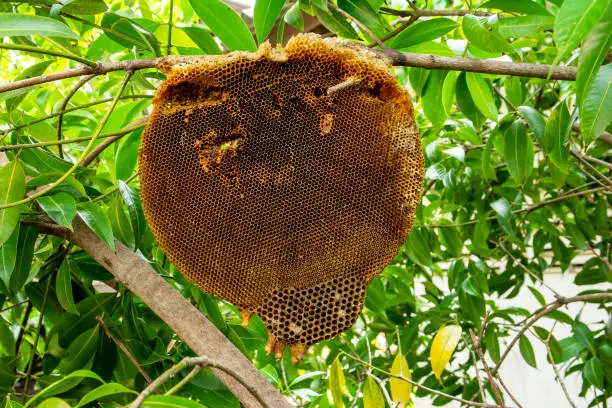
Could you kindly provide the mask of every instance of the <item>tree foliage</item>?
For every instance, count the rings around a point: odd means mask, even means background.
[[[612,65],[606,65],[612,43],[612,6],[607,0],[491,0],[486,2],[349,0],[256,0],[251,21],[220,0],[179,0],[160,2],[137,0],[21,1],[0,3],[0,77],[8,83],[98,62],[153,58],[169,54],[194,55],[253,49],[266,38],[283,39],[283,30],[303,31],[316,21],[333,35],[375,47],[379,42],[398,51],[448,56],[577,67],[576,82],[495,74],[396,67],[397,80],[411,91],[426,159],[426,177],[422,201],[412,233],[393,261],[367,289],[366,307],[354,327],[340,337],[313,346],[299,367],[291,366],[288,353],[279,364],[263,351],[268,333],[257,317],[244,329],[237,308],[199,291],[169,263],[148,229],[139,200],[137,150],[151,98],[163,75],[153,69],[92,75],[39,86],[18,87],[0,94],[0,319],[0,393],[5,407],[38,406],[82,407],[103,400],[109,407],[129,403],[152,380],[193,352],[145,305],[84,251],[37,227],[42,222],[70,228],[77,214],[112,248],[118,239],[141,256],[221,330],[290,401],[311,407],[348,406],[382,407],[393,401],[408,407],[416,397],[429,396],[437,406],[457,398],[498,404],[498,369],[515,346],[529,367],[553,364],[561,386],[565,376],[578,372],[583,380],[580,395],[567,396],[585,406],[604,406],[612,388],[612,334],[605,320],[567,312],[565,305],[573,301],[610,311],[610,296],[604,288],[612,279],[609,216],[611,122],[612,118]],[[239,402],[209,370],[204,369],[184,383],[185,371],[167,382],[144,405],[239,407]],[[577,286],[577,293],[558,293],[546,284],[545,273],[556,269]],[[531,310],[513,302],[520,290],[528,289],[541,306]],[[545,344],[547,355],[535,354],[534,342]],[[572,334],[560,337],[554,329],[563,326]],[[502,398],[510,402],[510,394],[501,389]],[[494,378],[492,386],[482,360]],[[540,319],[553,319],[552,329]]]

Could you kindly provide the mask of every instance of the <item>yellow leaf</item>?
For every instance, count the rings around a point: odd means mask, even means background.
[[[380,388],[378,384],[372,377],[368,376],[365,382],[363,390],[363,404],[364,408],[385,408],[385,403],[383,395]]]
[[[344,375],[341,364],[337,356],[330,368],[330,371],[328,379],[329,383],[329,388],[332,394],[334,406],[340,408],[344,408],[344,404],[342,398],[342,394],[347,394],[348,396],[348,391],[346,387],[346,383]]]
[[[403,408],[411,400],[412,384],[397,378],[390,378],[391,397],[394,402],[399,403],[399,408]],[[396,375],[400,375],[411,380],[412,376],[405,358],[404,358],[399,351],[391,367],[391,374]]]
[[[440,381],[441,375],[449,361],[451,356],[456,348],[462,333],[462,328],[457,325],[448,325],[440,328],[433,340],[430,352],[430,358],[432,369],[438,381]]]

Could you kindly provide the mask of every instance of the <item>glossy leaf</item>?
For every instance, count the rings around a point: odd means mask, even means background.
[[[509,172],[517,184],[524,184],[533,169],[534,163],[534,148],[532,140],[527,133],[525,124],[519,120],[513,123],[506,131],[504,135],[504,158],[508,166]]]
[[[237,13],[230,7],[220,0],[188,0],[199,17],[230,50],[235,50],[256,51],[256,44],[247,26]]]
[[[138,192],[130,187],[124,182],[120,180],[118,184],[119,191],[127,208],[134,238],[135,249],[140,246],[141,240],[146,228],[146,222],[142,208]]]
[[[199,48],[207,54],[213,55],[222,53],[221,49],[213,37],[211,32],[203,26],[198,24],[188,26],[184,26],[178,27],[184,31]]]
[[[401,49],[420,43],[436,39],[453,30],[458,26],[458,23],[453,20],[446,18],[436,18],[428,20],[416,22],[396,36],[387,41],[386,43],[390,48]]]
[[[442,92],[443,90],[445,71],[434,70],[429,75],[428,84],[422,99],[422,104],[426,117],[436,126],[442,126],[448,115],[444,109],[440,109],[440,102],[442,99]]]
[[[501,198],[489,204],[496,213],[501,226],[508,234],[512,235],[514,234],[511,228],[509,223],[511,215],[510,208],[510,204],[506,198]]]
[[[411,400],[412,384],[409,383],[401,379],[392,377],[389,381],[390,382],[391,398],[393,402],[398,403],[400,408],[407,406]],[[390,373],[396,376],[401,376],[410,380],[413,378],[407,362],[404,356],[402,356],[401,352],[398,352],[393,362]]]
[[[551,14],[545,7],[532,0],[491,0],[482,4],[480,8],[498,9],[503,11],[524,14],[549,15]]]
[[[547,121],[543,146],[555,166],[564,172],[568,172],[569,160],[569,137],[571,129],[571,116],[566,104],[562,104],[552,112]]]
[[[56,293],[58,300],[64,309],[68,312],[78,315],[79,313],[75,305],[72,291],[71,262],[66,260],[61,264],[56,277]]]
[[[137,394],[139,393],[128,388],[121,384],[117,383],[106,383],[108,384],[103,384],[94,389],[90,391],[82,397],[78,403],[75,408],[81,407],[93,402],[99,401],[103,398],[113,395],[130,393],[131,394]]]
[[[330,31],[342,37],[350,39],[358,39],[359,37],[353,27],[348,23],[343,15],[332,9],[324,10],[314,6],[314,12],[316,17],[323,26]]]
[[[14,160],[0,168],[0,205],[4,205],[18,201],[24,197],[25,191],[25,175],[19,160]],[[20,206],[16,206],[4,209],[0,209],[0,245],[3,245],[9,238],[19,222],[20,214]]]
[[[37,408],[71,408],[71,405],[69,404],[64,400],[59,398],[53,397],[52,397],[42,401],[39,405],[38,403]]]
[[[364,408],[385,408],[385,401],[382,393],[377,382],[370,376],[368,376],[365,381],[363,388],[363,404]]]
[[[554,62],[556,64],[578,45],[591,29],[594,27],[604,14],[608,6],[608,0],[565,0],[557,15],[554,30],[554,35],[558,52]]]
[[[334,402],[334,406],[342,408],[344,407],[344,403],[342,397],[343,394],[348,394],[345,377],[339,357],[336,358],[331,365],[329,372],[328,383],[329,381],[329,388],[332,394]]]
[[[9,287],[10,278],[14,269],[17,258],[17,250],[18,238],[20,229],[17,226],[13,231],[9,238],[0,246],[0,278],[6,287]]]
[[[462,331],[461,326],[455,325],[447,325],[440,328],[433,339],[430,351],[430,360],[432,369],[438,381],[441,381],[441,376],[444,370],[456,348],[461,337]]]
[[[144,408],[205,408],[205,406],[193,400],[178,396],[153,395],[148,397],[141,405]]]
[[[587,35],[583,41],[578,63],[578,69],[576,79],[576,91],[577,99],[582,106],[584,92],[588,89],[606,56],[612,46],[612,4],[610,4],[605,14],[599,22]]]
[[[284,17],[284,21],[294,27],[301,31],[304,31],[304,20],[301,13],[300,8],[298,3],[295,3],[288,9]]]
[[[109,221],[100,206],[94,203],[83,203],[78,205],[77,212],[78,214],[83,220],[114,252],[115,249],[114,238],[112,233],[112,229]]]
[[[532,345],[528,338],[523,334],[519,339],[519,349],[522,356],[525,361],[532,367],[537,368],[537,364],[534,350]]]
[[[592,357],[584,364],[583,373],[586,380],[593,386],[600,389],[604,389],[604,377],[602,368],[600,360],[596,357]]]
[[[72,221],[76,215],[76,204],[74,199],[70,194],[64,193],[58,193],[53,195],[41,197],[37,200],[43,210],[57,223],[67,228],[72,229]]]
[[[545,15],[532,15],[528,16],[524,16],[500,19],[499,23],[499,32],[503,38],[519,38],[534,35],[542,31],[552,29],[554,25],[555,19],[554,17]]]
[[[260,43],[264,41],[274,26],[286,1],[287,0],[258,0],[255,2],[254,13],[254,25],[257,38]]]
[[[449,115],[452,113],[452,109],[453,101],[455,97],[456,85],[459,74],[459,71],[451,71],[445,77],[442,89],[442,105],[447,115]]]
[[[32,267],[32,262],[34,253],[34,249],[39,232],[38,227],[23,225],[19,229],[19,234],[17,244],[17,253],[14,268],[10,278],[9,287],[15,293],[21,290],[30,277],[30,271]]]
[[[54,37],[60,37],[74,39],[79,39],[78,35],[72,32],[68,26],[56,20],[46,17],[34,15],[13,13],[0,13],[0,37],[4,36],[9,37],[36,35]]]
[[[89,378],[98,382],[103,382],[103,380],[95,373],[89,370],[80,369],[82,370],[77,370],[69,374],[45,388],[30,399],[23,407],[27,408],[35,403],[43,398],[55,395],[68,391],[76,386],[85,378]]]
[[[581,128],[584,144],[588,145],[603,132],[612,120],[612,65],[606,65],[596,74],[584,97],[581,113]]]
[[[535,135],[537,140],[540,144],[544,144],[546,121],[542,115],[542,114],[532,107],[528,106],[519,106],[517,109],[519,113],[523,116],[527,122],[531,130]]]
[[[473,100],[479,102],[475,105],[483,114],[486,117],[494,121],[497,121],[498,112],[490,85],[479,73],[466,72],[466,81]]]
[[[384,23],[385,20],[379,18],[379,16],[368,2],[369,1],[357,0],[338,0],[337,3],[339,8],[343,9],[345,11],[350,15],[368,27],[376,35],[380,37],[385,33],[386,23]]]
[[[466,75],[463,73],[458,76],[456,87],[456,97],[459,107],[465,116],[472,121],[475,128],[479,129],[485,121],[485,117],[477,107],[471,95],[466,80]]]

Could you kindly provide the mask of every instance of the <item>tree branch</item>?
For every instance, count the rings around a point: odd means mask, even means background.
[[[53,50],[30,46],[26,45],[14,44],[0,43],[0,49],[6,49],[10,50],[23,51],[31,53],[42,54],[52,56],[60,57],[73,60],[81,63],[92,68],[96,67],[96,63],[87,59],[77,56],[77,55],[65,53]]]
[[[241,378],[253,388],[266,406],[282,408],[290,407],[288,403],[275,387],[270,384],[244,355],[196,308],[152,269],[148,262],[133,252],[119,241],[115,241],[116,252],[112,251],[78,216],[73,223],[73,231],[66,231],[67,239],[88,253],[99,263],[108,270],[131,291],[143,301],[155,313],[170,326],[180,338],[188,344],[197,355],[215,356],[215,361],[224,368],[240,374]],[[219,378],[238,398],[248,408],[262,406],[247,388],[221,368],[212,366],[211,369]]]
[[[62,134],[63,116],[67,106],[70,100],[78,90],[90,80],[96,76],[92,74],[84,77],[75,85],[64,99],[62,104],[59,110],[61,112],[58,119],[57,128],[57,140],[60,141],[62,140]],[[63,159],[63,152],[62,145],[58,143],[58,149],[59,157]]]
[[[483,12],[467,10],[425,10],[421,9],[409,10],[398,10],[386,7],[381,7],[380,11],[386,14],[398,16],[405,16],[428,17],[451,16],[463,16],[467,15],[484,16],[490,16],[496,14],[489,12]]]

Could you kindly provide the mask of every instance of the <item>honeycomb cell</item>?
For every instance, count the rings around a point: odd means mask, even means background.
[[[204,291],[232,302],[242,311],[245,325],[253,312],[260,316],[270,332],[267,349],[281,355],[283,348],[290,345],[297,362],[309,345],[335,336],[353,325],[363,305],[367,285],[396,254],[411,228],[421,196],[423,177],[423,158],[410,97],[395,81],[387,62],[369,50],[336,40],[325,40],[310,34],[295,36],[284,49],[263,44],[256,53],[237,52],[219,56],[176,57],[163,60],[159,67],[168,76],[154,97],[153,112],[145,130],[139,155],[142,202],[147,220],[159,244],[177,268]]]

